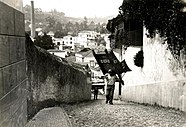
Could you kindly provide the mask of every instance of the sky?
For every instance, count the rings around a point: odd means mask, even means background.
[[[120,12],[118,11],[119,6],[121,6],[123,0],[33,0],[34,2],[34,7],[36,8],[40,8],[44,11],[50,11],[51,9],[55,9],[58,11],[64,12],[65,14],[65,16],[76,17],[82,17],[86,16],[88,18],[100,17],[111,16],[118,16],[116,15]],[[27,5],[31,5],[31,0],[23,0],[23,6]]]

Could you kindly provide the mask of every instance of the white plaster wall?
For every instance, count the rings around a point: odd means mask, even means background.
[[[99,77],[103,76],[103,74],[101,70],[100,71],[96,71],[92,69],[91,71],[94,75],[94,77]]]
[[[90,66],[90,61],[92,61],[96,62],[96,59],[93,57],[85,57],[84,60],[84,62],[89,63]]]
[[[60,45],[59,48],[59,50],[63,50],[63,45]]]
[[[142,103],[155,104],[161,105],[165,107],[169,107],[178,108],[183,111],[186,111],[186,81],[186,70],[183,68],[186,64],[186,55],[181,54],[180,61],[174,59],[169,50],[167,50],[167,45],[163,43],[163,39],[156,35],[156,37],[152,39],[146,37],[146,29],[144,29],[143,41],[144,61],[144,67],[142,68],[136,67],[134,64],[133,57],[140,49],[135,48],[130,46],[126,51],[124,55],[125,60],[129,67],[132,71],[125,74],[123,78],[126,86],[122,87],[122,100],[126,100],[131,101]]]
[[[117,59],[121,62],[121,57],[120,53],[114,52],[113,50],[113,52]]]
[[[104,39],[106,43],[106,49],[109,50],[111,49],[110,43],[110,39],[107,37],[110,35],[106,35],[105,34]]]
[[[78,33],[77,42],[78,43],[83,46],[86,47],[87,47],[87,43],[88,39],[87,41],[87,35],[81,34],[83,35],[79,34]]]
[[[54,55],[64,58],[65,58],[66,52],[49,52],[52,54],[54,53]]]
[[[126,62],[128,66],[132,71],[126,73],[123,77],[123,79],[125,83],[125,85],[138,85],[143,83],[143,74],[140,67],[135,66],[134,61],[134,56],[135,56],[137,52],[141,50],[141,47],[128,47],[127,50],[126,50],[124,55],[123,55]]]
[[[183,70],[183,68],[179,68],[179,62],[174,59],[170,51],[168,49],[167,51],[167,46],[168,45],[164,44],[163,45],[164,39],[159,37],[159,35],[156,35],[156,37],[152,39],[147,38],[145,34],[146,32],[145,28],[144,31],[143,43],[144,59],[144,64],[143,73],[144,73],[146,78],[145,83],[151,83],[164,82],[177,80],[181,80],[185,79],[185,78],[182,72]],[[175,71],[175,67],[177,68]]]
[[[179,62],[174,59],[170,51],[168,50],[167,49],[167,45],[162,43],[164,40],[157,35],[156,36],[155,38],[151,39],[146,37],[146,30],[144,27],[143,42],[144,62],[144,67],[142,68],[138,67],[134,65],[134,57],[138,51],[140,51],[141,47],[128,47],[123,56],[126,61],[127,64],[132,71],[131,72],[127,72],[123,78],[125,82],[125,84],[130,86],[135,85],[137,85],[155,83],[165,82],[177,80],[184,80],[185,78],[185,69],[183,69],[186,60],[185,57],[186,56],[182,56],[181,60],[182,65],[178,64]]]
[[[54,42],[56,46],[59,41],[61,46],[62,44],[63,46],[63,38],[54,38],[53,40],[53,44]]]
[[[53,54],[55,54],[55,55],[60,57],[65,58],[66,53],[64,52],[57,52]]]
[[[151,84],[140,85],[134,86],[127,86],[125,85],[122,90],[122,100],[124,100],[142,103],[147,103],[152,105],[157,104],[166,107],[170,107],[174,108],[179,109],[186,112],[186,80],[177,80],[175,81],[171,81],[159,83]]]
[[[76,60],[76,62],[83,62],[83,56],[79,54],[75,54]]]

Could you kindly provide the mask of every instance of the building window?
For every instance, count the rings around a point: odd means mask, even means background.
[[[94,78],[94,74],[95,73],[91,72],[91,78]]]
[[[70,40],[72,40],[72,37],[70,37]]]
[[[70,41],[70,44],[72,44],[72,41]]]
[[[94,61],[92,59],[90,62],[90,66],[93,67],[94,67]]]
[[[57,45],[60,45],[60,42],[57,42]]]

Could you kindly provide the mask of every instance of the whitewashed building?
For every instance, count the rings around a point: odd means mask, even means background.
[[[59,57],[64,58],[67,56],[67,52],[63,50],[55,49],[50,49],[46,51],[48,51],[48,52]]]
[[[62,47],[63,45],[68,46],[73,50],[75,46],[75,43],[77,43],[77,37],[75,36],[68,35],[63,37],[63,40]]]
[[[129,67],[132,71],[126,73],[123,79],[125,81],[125,85],[122,90],[122,100],[128,100],[137,102],[142,103],[156,104],[167,107],[171,107],[182,110],[182,111],[186,111],[186,72],[184,66],[184,62],[186,59],[184,55],[181,55],[180,60],[176,60],[173,56],[169,50],[167,50],[167,45],[162,43],[165,41],[158,35],[151,39],[146,36],[147,31],[144,27],[143,34],[143,48],[144,64],[143,68],[137,67],[134,63],[134,57],[137,52],[141,50],[141,47],[128,47],[123,55],[126,62]]]
[[[77,43],[80,45],[85,47],[86,49],[88,46],[88,42],[89,44],[90,40],[94,40],[98,37],[97,36],[101,35],[100,34],[94,31],[82,31],[78,33]]]
[[[63,50],[67,49],[74,50],[76,42],[77,42],[77,37],[69,35],[66,35],[68,36],[64,36],[63,38],[55,38],[53,39],[53,43],[57,46],[59,50]]]
[[[132,71],[126,73],[122,75],[125,85],[120,89],[119,87],[115,87],[115,96],[119,95],[117,91],[121,90],[120,98],[121,100],[130,101],[141,103],[145,103],[153,105],[158,105],[166,107],[170,107],[182,110],[182,111],[186,111],[186,70],[185,66],[186,60],[186,56],[182,50],[179,59],[174,58],[169,49],[168,51],[168,46],[165,41],[165,38],[161,38],[157,33],[153,38],[149,38],[147,29],[142,24],[129,20],[124,24],[123,19],[118,16],[114,21],[109,19],[110,26],[112,27],[114,22],[115,26],[114,27],[115,31],[112,34],[111,39],[117,39],[115,45],[123,49],[122,55],[121,59],[125,59],[128,66]],[[127,32],[127,36],[129,41],[125,40],[122,38],[125,33],[126,28],[131,28]],[[138,59],[137,63],[134,61],[138,53]],[[142,54],[139,57],[139,52]]]
[[[54,38],[53,41],[54,44],[58,46],[64,45],[63,40],[63,38]],[[60,50],[62,50],[61,48]]]

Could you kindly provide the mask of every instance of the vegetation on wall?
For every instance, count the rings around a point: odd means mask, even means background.
[[[138,67],[143,67],[144,63],[144,61],[143,50],[140,50],[134,57],[134,64]]]
[[[34,41],[34,44],[37,46],[42,48],[46,50],[50,49],[54,49],[54,43],[52,42],[52,38],[48,35],[46,35],[46,33],[42,36],[37,36]]]
[[[124,0],[122,5],[120,7],[120,13],[125,20],[136,19],[136,18],[145,26],[148,31],[148,37],[154,38],[153,37],[157,34],[161,35],[159,36],[165,38],[164,43],[165,41],[168,45],[168,49],[170,49],[175,56],[179,56],[181,51],[186,43],[186,33],[185,35],[186,27],[186,15],[183,10],[186,4],[181,0]]]

